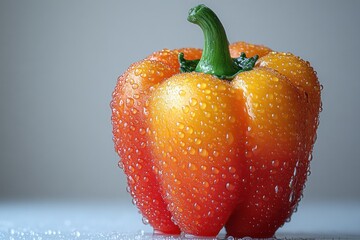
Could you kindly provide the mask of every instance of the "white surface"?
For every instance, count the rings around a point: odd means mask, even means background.
[[[0,202],[0,239],[113,239],[174,239],[174,237],[166,236],[153,236],[151,226],[142,224],[141,215],[137,213],[137,209],[128,203],[104,202],[82,203],[84,202],[41,202]],[[294,214],[291,221],[278,231],[277,236],[283,239],[302,237],[318,238],[323,239],[336,239],[343,238],[360,239],[360,203],[342,202],[344,203],[305,203],[300,206],[298,212]],[[224,238],[223,231],[219,238]]]

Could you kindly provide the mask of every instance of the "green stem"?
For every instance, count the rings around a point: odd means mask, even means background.
[[[231,58],[228,46],[228,42],[225,31],[220,21],[212,10],[203,5],[199,5],[199,6],[192,8],[189,12],[188,20],[193,23],[199,25],[203,31],[205,40],[205,44],[201,59],[190,60],[186,60],[183,53],[179,53],[180,72],[201,72],[214,75],[222,79],[229,80],[233,79],[240,72],[252,70],[258,58],[257,54],[253,57],[249,58],[243,53],[237,58]]]
[[[210,9],[204,5],[200,5],[190,9],[188,19],[192,23],[197,24],[202,30],[204,34],[205,42],[203,53],[201,58],[195,69],[196,72],[201,72],[211,74],[223,78],[227,76],[232,76],[236,74],[240,69],[233,60],[230,55],[228,44],[228,40],[223,26],[218,18],[214,12]]]

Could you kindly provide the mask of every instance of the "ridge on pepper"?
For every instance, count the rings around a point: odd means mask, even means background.
[[[175,235],[181,232],[198,236],[216,236],[225,225],[228,235],[236,237],[272,237],[291,215],[301,199],[309,168],[319,120],[320,98],[320,86],[315,72],[309,63],[290,53],[273,52],[269,47],[241,42],[229,44],[224,28],[215,13],[203,4],[190,9],[188,20],[202,28],[205,40],[204,49],[186,48],[172,50],[166,49],[154,53],[142,60],[131,65],[127,71],[119,77],[111,101],[114,148],[120,157],[120,163],[127,177],[128,189],[144,219],[158,232]]]

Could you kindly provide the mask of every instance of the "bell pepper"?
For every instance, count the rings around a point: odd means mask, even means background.
[[[115,148],[120,158],[119,164],[127,175],[128,189],[134,202],[144,217],[144,222],[151,224],[155,231],[170,234],[183,233],[200,236],[216,236],[224,225],[228,235],[236,237],[272,237],[277,229],[288,220],[301,199],[307,176],[317,129],[320,104],[320,86],[315,72],[309,63],[290,53],[275,52],[264,46],[239,42],[229,45],[224,28],[214,12],[202,4],[190,10],[188,20],[202,28],[205,40],[204,50],[189,48],[171,50],[165,49],[154,53],[142,60],[131,65],[127,71],[119,77],[111,100],[113,132]]]

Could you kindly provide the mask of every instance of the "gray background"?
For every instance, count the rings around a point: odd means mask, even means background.
[[[118,158],[113,149],[109,103],[117,77],[132,63],[143,58],[152,52],[163,48],[202,47],[203,37],[200,29],[186,21],[188,9],[200,2],[196,1],[69,1],[42,0],[24,1],[1,0],[0,5],[0,200],[49,199],[117,199],[129,200],[124,175],[117,165]],[[217,12],[227,30],[229,41],[242,40],[266,45],[278,51],[290,51],[312,63],[324,88],[322,95],[324,110],[321,114],[321,122],[318,134],[311,174],[305,193],[305,201],[322,200],[330,201],[347,200],[360,201],[360,150],[359,111],[360,93],[359,61],[360,51],[360,1],[201,1]]]

